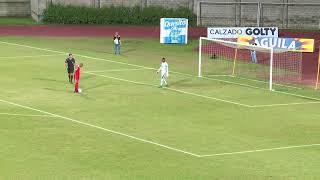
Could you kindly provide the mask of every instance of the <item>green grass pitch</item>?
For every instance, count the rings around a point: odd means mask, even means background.
[[[78,180],[97,179],[184,179],[306,179],[320,179],[320,173],[320,113],[319,93],[309,88],[299,89],[279,86],[275,92],[268,92],[266,84],[227,77],[217,77],[197,78],[197,54],[194,50],[197,46],[198,41],[194,40],[187,45],[162,45],[155,39],[124,39],[121,57],[113,55],[112,41],[107,38],[84,38],[12,37],[0,37],[0,44],[0,165],[0,180],[21,179],[26,180],[43,179],[74,179]],[[83,93],[73,94],[73,86],[68,83],[64,62],[68,52],[74,53],[77,62],[84,62],[84,67],[80,83]],[[155,69],[159,67],[161,57],[167,57],[170,69],[170,87],[162,89],[158,87],[160,81]]]

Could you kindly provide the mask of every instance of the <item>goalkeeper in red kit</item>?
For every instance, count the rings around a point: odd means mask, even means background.
[[[76,66],[76,69],[74,74],[75,88],[74,93],[79,93],[81,90],[79,88],[80,72],[81,68],[83,67],[83,63],[80,63],[80,64]]]

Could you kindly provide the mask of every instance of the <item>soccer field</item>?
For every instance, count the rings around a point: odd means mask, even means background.
[[[113,45],[108,38],[32,37],[0,37],[0,145],[0,179],[113,179],[265,179],[320,179],[320,173],[320,110],[320,93],[306,87],[276,86],[276,91],[270,92],[266,83],[231,77],[197,77],[198,54],[196,50],[199,41],[193,40],[187,45],[161,45],[156,39],[123,39],[122,56],[113,56]],[[77,63],[84,63],[80,83],[83,94],[73,94],[73,85],[68,83],[64,62],[69,52],[74,54]],[[167,57],[170,69],[169,88],[158,88],[160,80],[156,72],[162,57]]]

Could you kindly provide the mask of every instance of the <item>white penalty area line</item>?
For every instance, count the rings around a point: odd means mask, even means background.
[[[274,90],[271,92],[276,92],[276,93],[288,95],[301,98],[306,99],[312,100],[320,102],[320,99],[312,97],[300,95],[286,92]]]
[[[229,155],[244,154],[260,152],[272,151],[288,149],[295,149],[300,148],[313,147],[320,146],[320,144],[309,144],[305,145],[301,145],[291,146],[279,147],[273,148],[259,149],[255,150],[241,151],[236,152],[222,153],[210,154],[204,155],[199,156],[201,157],[207,157],[222,156]]]
[[[114,134],[115,134],[126,137],[132,139],[142,142],[155,145],[163,148],[168,149],[173,151],[182,153],[190,155],[196,157],[200,157],[200,155],[182,150],[165,145],[148,140],[140,138],[127,134],[113,130],[105,128],[95,125],[87,123],[77,120],[63,116],[56,114],[52,113],[42,110],[27,106],[12,102],[0,99],[0,102],[6,103],[12,105],[23,108],[24,109],[32,110],[38,112],[48,115],[52,117],[60,118],[66,120],[85,126],[86,126],[101,130]]]
[[[54,117],[56,116],[48,115],[42,115],[28,114],[21,114],[7,113],[0,113],[0,115],[10,116],[14,116],[29,117]]]
[[[237,78],[251,81],[256,82],[264,83],[265,84],[269,84],[269,82],[264,81],[260,80],[247,78],[243,77],[235,76],[230,76],[233,77]],[[289,85],[287,85],[275,83],[273,83],[274,85],[279,86],[290,88],[297,89],[301,89],[303,88]]]
[[[263,149],[244,151],[224,153],[201,155],[185,151],[168,146],[150,141],[119,132],[98,126],[83,122],[63,116],[38,109],[22,105],[12,102],[0,99],[0,103],[1,102],[17,106],[22,108],[31,110],[49,115],[73,122],[79,124],[90,127],[105,131],[111,133],[130,138],[139,141],[146,143],[152,144],[163,148],[182,153],[190,155],[196,157],[200,158],[205,157],[220,156],[238,154],[242,154],[258,152],[269,151],[273,151],[277,150],[288,149],[308,147],[320,146],[320,144],[315,144],[295,146],[280,147],[276,148]],[[156,69],[143,66],[132,64],[121,62],[114,61],[105,59],[86,56],[77,54],[80,57],[97,60],[122,64],[141,68]],[[0,43],[12,45],[45,51],[58,53],[62,53],[67,54],[66,52],[58,51],[30,46],[19,44],[11,43],[0,41]],[[242,86],[255,88],[257,89],[268,90],[266,89],[239,83],[217,79],[211,78],[204,78],[214,80],[219,82],[223,82]],[[197,77],[197,76],[185,73],[175,72],[171,72],[174,73],[179,74],[191,77]],[[291,94],[287,93],[287,94],[297,96],[301,95]],[[283,92],[275,91],[274,92],[282,93]],[[145,85],[147,84],[142,83]],[[252,107],[254,106],[249,106]]]
[[[205,75],[208,77],[234,77],[231,75],[222,75],[216,74],[212,74],[210,75]]]
[[[199,77],[191,74],[179,72],[171,71],[172,73],[177,74],[178,74],[190,77],[196,77],[204,79],[211,80],[224,83],[237,85],[250,88],[263,90],[265,91],[269,91],[268,89],[249,85],[235,82],[224,80],[207,77]],[[115,61],[101,58],[92,57],[84,55],[76,54],[77,56],[81,57],[95,60],[100,61],[102,61],[114,63],[131,66],[134,67],[150,69],[156,70],[156,68],[152,68],[144,66],[133,64],[122,62]],[[0,43],[10,45],[35,49],[43,51],[68,54],[67,52],[53,50],[31,46],[21,44],[5,42],[6,41],[0,41]],[[318,101],[320,102],[320,99],[306,96],[296,94],[292,93],[288,93],[280,91],[271,91],[272,92],[301,98]],[[248,107],[252,107],[254,106],[250,106]]]
[[[226,77],[242,79],[250,81],[262,83],[267,84],[268,84],[270,83],[262,80],[260,80],[254,79],[241,77],[232,75],[220,75],[218,74],[214,75],[207,75],[204,77],[200,77],[206,79],[211,79],[216,80],[210,77]],[[293,86],[280,84],[276,83],[272,83],[275,85],[289,88],[298,89],[303,89],[300,87]],[[239,85],[252,88],[266,90],[270,91],[268,90],[270,89],[255,87],[257,86],[252,86],[239,83],[235,84],[238,85]],[[235,82],[234,83],[229,81],[223,80],[220,81],[224,82],[224,81],[229,83],[229,82],[234,84]]]
[[[199,97],[209,99],[226,103],[228,103],[245,107],[250,108],[272,107],[283,106],[299,105],[316,104],[320,104],[320,101],[304,102],[291,103],[275,104],[257,105],[249,105],[241,103],[231,101],[213,97],[194,93],[176,89],[167,87],[162,87],[165,89],[180,93]],[[102,77],[120,81],[136,84],[141,85],[151,86],[154,87],[159,87],[156,85],[150,84],[141,82],[124,79],[106,75],[102,75],[94,73],[90,72],[84,72],[84,73]]]
[[[289,146],[272,148],[262,149],[243,151],[233,152],[223,153],[209,154],[201,155],[182,150],[158,143],[140,138],[130,135],[102,127],[77,120],[49,112],[31,107],[12,102],[0,99],[0,102],[5,103],[19,107],[25,109],[31,110],[42,113],[49,116],[50,117],[54,117],[62,119],[73,122],[74,123],[93,128],[105,131],[110,133],[115,134],[146,143],[161,147],[166,149],[185,154],[195,157],[200,158],[219,156],[233,155],[238,154],[245,154],[259,152],[272,151],[288,149],[300,148],[313,147],[320,146],[320,144],[313,144],[303,145]]]
[[[222,99],[212,97],[198,94],[181,90],[176,89],[168,87],[163,87],[163,88],[171,91],[178,92],[182,94],[185,94],[200,97],[213,100],[222,102],[227,103],[228,103],[245,107],[252,107],[252,106],[240,103],[235,102]],[[106,78],[120,81],[125,82],[131,83],[134,84],[150,86],[155,87],[159,87],[156,85],[146,83],[129,80],[115,77],[112,76],[102,75],[97,74],[93,73],[86,72],[84,73],[89,74]]]
[[[267,107],[271,107],[284,106],[299,105],[315,104],[320,104],[320,102],[318,101],[314,101],[310,102],[305,102],[291,103],[275,104],[259,105],[253,105],[252,108],[256,108]]]
[[[90,73],[105,72],[115,72],[130,71],[139,71],[146,70],[146,68],[137,68],[133,69],[125,68],[123,69],[116,69],[102,70],[89,71],[85,71],[85,73]]]
[[[37,55],[23,56],[4,56],[0,57],[0,59],[15,59],[24,58],[28,58],[43,57],[48,57],[57,56],[66,55],[61,53],[60,54],[56,54],[42,55]]]

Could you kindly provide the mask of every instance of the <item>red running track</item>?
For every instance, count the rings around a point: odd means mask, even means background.
[[[83,26],[77,25],[28,25],[26,26],[0,26],[0,35],[25,36],[70,36],[75,37],[79,36],[88,37],[111,36],[113,36],[115,32],[119,32],[122,36],[127,37],[136,37],[155,38],[159,38],[160,34],[160,30],[158,26],[107,26],[85,25],[81,25]],[[206,29],[202,28],[189,28],[189,38],[197,38],[201,35],[202,36],[206,36]]]

